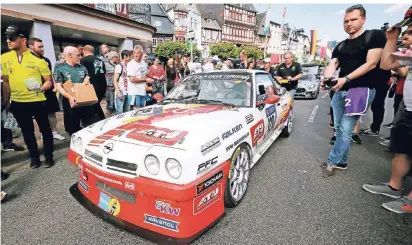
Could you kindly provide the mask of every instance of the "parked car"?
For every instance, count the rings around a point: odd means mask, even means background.
[[[304,74],[302,78],[299,80],[295,95],[295,98],[310,98],[315,99],[318,97],[320,89],[320,83],[319,81],[314,74]]]
[[[161,103],[108,118],[83,129],[72,136],[68,159],[79,167],[80,171],[78,182],[69,189],[73,196],[84,206],[98,216],[127,230],[132,231],[157,243],[164,241],[189,243],[224,216],[226,207],[235,207],[242,201],[248,189],[251,169],[280,135],[287,137],[292,133],[293,108],[292,99],[289,92],[279,86],[269,74],[261,71],[237,70],[227,70],[205,73],[191,74],[178,84],[163,98]]]

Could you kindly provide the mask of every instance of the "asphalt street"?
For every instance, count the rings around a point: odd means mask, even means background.
[[[381,204],[391,198],[373,195],[362,190],[362,183],[378,183],[388,181],[391,164],[391,155],[378,143],[379,137],[363,137],[363,145],[352,145],[348,170],[340,171],[332,179],[323,179],[319,163],[326,160],[330,148],[329,139],[334,131],[328,127],[329,119],[329,96],[323,97],[323,91],[317,100],[297,100],[295,106],[295,117],[292,135],[288,138],[279,138],[269,149],[251,172],[251,180],[247,194],[241,204],[233,209],[227,209],[227,216],[197,240],[193,244],[389,244],[412,244],[412,215],[401,215],[392,213],[382,208]],[[57,165],[50,169],[41,168],[32,171],[25,162],[6,168],[11,174],[9,179],[2,182],[2,189],[10,194],[9,200],[1,205],[2,230],[1,234],[2,244],[88,244],[152,244],[134,235],[118,229],[94,216],[81,206],[69,193],[69,187],[78,179],[78,170],[66,160],[65,151],[56,152]],[[385,123],[392,119],[392,100],[387,100],[387,110]],[[368,127],[372,117],[370,113],[362,118],[362,128]],[[408,192],[412,186],[412,180],[408,179],[405,187]],[[381,136],[389,136],[389,130],[382,128]]]

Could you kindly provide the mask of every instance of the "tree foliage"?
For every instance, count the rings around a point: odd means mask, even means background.
[[[245,50],[247,52],[248,56],[248,58],[253,57],[251,58],[257,59],[264,58],[264,52],[256,47],[254,46],[247,45],[243,45],[240,47],[240,51],[243,50]]]
[[[212,55],[217,55],[220,59],[235,58],[237,58],[239,55],[239,50],[234,43],[217,43],[209,46]]]
[[[190,54],[190,46],[186,48],[186,44],[182,42],[169,41],[158,44],[157,46],[154,50],[154,53],[160,60],[165,61],[172,57],[176,54],[181,54],[186,53]],[[194,45],[193,46],[193,56],[200,56],[201,54],[200,50]]]

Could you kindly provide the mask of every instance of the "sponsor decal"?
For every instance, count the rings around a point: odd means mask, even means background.
[[[161,144],[171,146],[175,144],[185,137],[189,133],[185,131],[176,130],[172,130],[164,128],[160,128],[149,125],[139,125],[130,133],[126,136],[129,138],[141,141],[152,144]]]
[[[79,186],[82,187],[83,190],[88,193],[89,187],[83,180],[79,179]]]
[[[96,173],[95,173],[89,169],[87,168],[86,167],[86,171],[90,173],[96,177],[97,178],[101,180],[102,180],[115,184],[122,186],[123,186],[122,183],[122,182],[115,180],[111,179],[107,177],[102,176]]]
[[[224,111],[234,111],[239,112],[238,108],[230,107],[225,107],[221,109]]]
[[[196,215],[204,210],[222,198],[222,184],[218,184],[217,186],[210,191],[203,194],[195,198],[193,202],[193,214]]]
[[[226,150],[226,151],[230,151],[231,150],[242,142],[248,137],[250,133],[248,131],[247,133],[238,139],[232,144],[227,147]]]
[[[110,143],[106,144],[103,148],[103,153],[106,154],[107,154],[113,151],[114,144],[113,143]]]
[[[147,115],[151,115],[153,110],[153,108],[151,107],[149,108],[147,108],[139,109],[135,111],[131,114],[131,118],[132,117]]]
[[[126,180],[125,184],[125,188],[132,191],[135,191],[135,184],[130,182],[127,182]]]
[[[215,74],[211,73],[213,74],[208,74],[196,75],[194,74],[186,78],[186,80],[192,81],[203,80],[237,80],[248,81],[251,79],[251,75],[249,74]]]
[[[250,114],[246,116],[245,115],[246,123],[249,124],[254,121],[254,118],[252,114]]]
[[[162,213],[177,216],[179,216],[181,208],[176,208],[172,207],[170,203],[166,203],[166,202],[156,200],[156,202],[155,206],[156,210],[158,210]]]
[[[217,163],[218,156],[215,157],[203,163],[198,166],[198,170],[197,173],[198,175],[204,172],[210,168]]]
[[[113,216],[117,216],[119,214],[120,210],[120,203],[117,199],[113,198],[112,198],[103,192],[100,192],[100,197],[98,206],[104,210],[105,211],[113,215]]]
[[[243,128],[242,124],[240,124],[234,127],[230,130],[229,130],[222,134],[222,139],[224,140],[228,138]]]
[[[266,135],[269,136],[275,129],[275,123],[277,118],[276,107],[274,104],[266,109],[266,113],[268,122],[267,131]]]
[[[202,193],[219,181],[223,178],[223,170],[221,170],[215,174],[207,179],[201,183],[197,184],[196,188],[197,194],[198,195]]]
[[[201,152],[204,156],[205,155],[214,149],[220,146],[221,144],[220,139],[217,137],[207,143],[201,146]]]
[[[161,106],[159,107],[154,107],[153,110],[153,115],[161,115],[163,112],[163,107]]]
[[[118,115],[116,118],[116,119],[120,119],[125,117],[126,113],[125,113]]]
[[[264,133],[264,122],[262,118],[260,121],[250,128],[250,133],[251,135],[253,148],[254,146],[255,148],[259,140],[263,137]]]
[[[178,232],[178,226],[179,222],[174,221],[158,217],[147,214],[143,214],[145,215],[145,219],[144,222],[152,225],[156,226],[173,231]]]
[[[282,107],[283,112],[286,112],[288,108],[288,104],[283,104]]]

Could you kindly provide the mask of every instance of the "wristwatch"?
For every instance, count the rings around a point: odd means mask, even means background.
[[[351,80],[348,76],[347,74],[344,78],[346,78],[346,82],[350,82]]]

